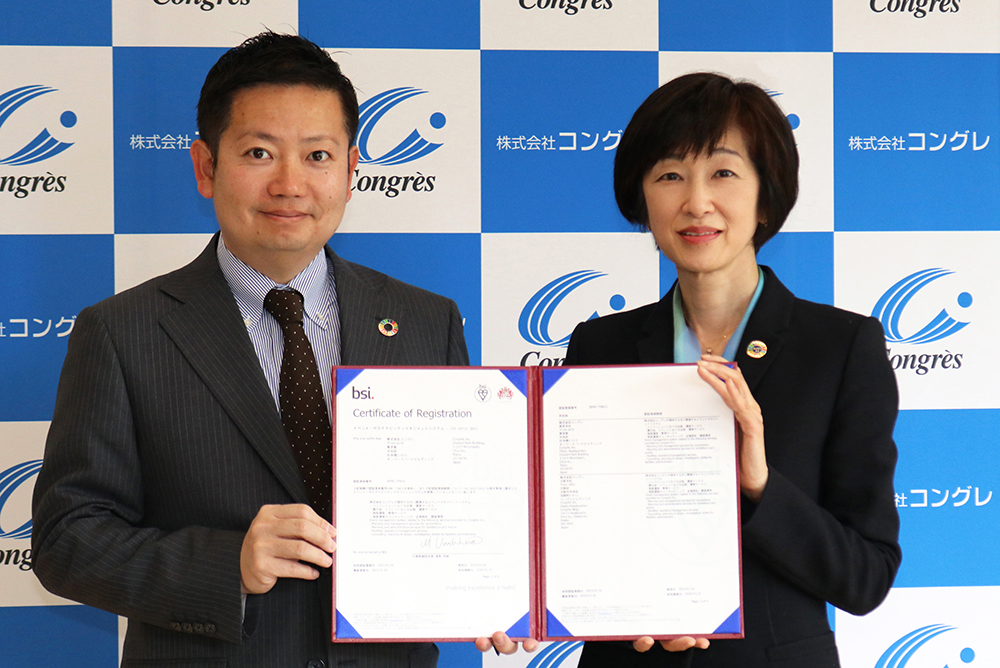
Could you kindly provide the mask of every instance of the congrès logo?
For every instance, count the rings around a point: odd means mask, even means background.
[[[575,15],[581,10],[589,9],[598,10],[609,10],[613,8],[613,0],[518,0],[519,6],[523,9],[551,9],[558,10],[569,16]]]
[[[528,664],[526,668],[554,668],[564,665],[576,665],[575,661],[579,659],[573,655],[582,650],[583,642],[577,641],[571,642],[556,642],[549,645],[539,651]]]
[[[786,115],[790,125],[793,130],[798,129],[801,124],[801,118],[796,114],[792,113]],[[776,98],[784,94],[776,90],[766,89],[766,93],[772,98]]]
[[[529,343],[539,346],[554,348],[566,348],[573,330],[552,334],[549,326],[553,316],[560,305],[571,293],[590,281],[607,276],[607,274],[593,270],[580,270],[558,277],[541,288],[527,301],[520,314],[518,322],[518,330],[522,338]],[[533,365],[556,366],[563,364],[564,357],[543,357],[540,350],[532,350],[523,355],[520,362],[521,366]],[[613,311],[620,311],[626,304],[625,298],[619,294],[614,294],[609,301],[609,305]],[[581,318],[577,322],[600,317],[596,310],[588,316]]]
[[[14,466],[0,473],[0,539],[23,539],[30,538],[32,523],[30,515],[26,518],[15,518],[12,526],[4,526],[8,524],[7,512],[5,515],[5,507],[14,493],[20,486],[38,473],[42,465],[42,460],[32,460]]]
[[[971,323],[956,320],[944,306],[931,320],[911,334],[905,334],[900,327],[900,320],[911,303],[926,286],[955,272],[939,268],[931,268],[915,272],[898,281],[881,296],[872,312],[872,316],[880,320],[885,331],[887,343],[910,345],[920,345],[934,343],[951,336]],[[894,369],[910,369],[922,376],[935,369],[959,369],[962,363],[962,353],[946,349],[942,352],[922,354],[892,354],[892,349],[886,348]],[[955,301],[960,308],[968,308],[973,302],[973,296],[968,292],[963,291],[958,294]]]
[[[74,144],[62,142],[54,138],[47,128],[43,128],[38,134],[21,148],[5,158],[0,159],[0,165],[25,165],[40,162],[61,153]],[[0,95],[0,128],[18,109],[32,100],[46,94],[56,92],[56,89],[40,85],[30,85],[10,90]],[[64,111],[60,117],[61,124],[66,128],[72,128],[78,121],[73,111]]]
[[[934,638],[955,629],[956,627],[940,624],[935,624],[922,627],[904,635],[892,644],[880,657],[872,668],[904,668],[921,647]],[[971,664],[974,660],[976,655],[974,650],[968,646],[958,652],[959,659],[965,664]],[[949,661],[949,665],[955,665]]]
[[[0,166],[21,167],[42,162],[58,155],[73,146],[73,142],[64,142],[55,138],[48,128],[41,128],[32,138],[31,134],[22,138],[12,137],[10,130],[4,130],[4,124],[22,107],[41,96],[56,92],[57,89],[41,85],[29,85],[12,89],[0,94],[0,139],[4,145],[11,144],[17,147],[10,155],[0,158]],[[21,174],[7,175],[0,173],[0,193],[9,192],[20,200],[35,192],[56,193],[65,191],[67,177],[47,172],[40,175]],[[63,128],[71,128],[77,124],[76,113],[67,109],[58,117]]]
[[[869,6],[872,12],[879,13],[885,12],[894,13],[910,13],[915,18],[923,18],[931,13],[958,13],[961,0],[869,0]]]
[[[154,4],[161,6],[168,5],[173,5],[177,6],[182,5],[197,7],[204,11],[211,11],[214,7],[231,6],[245,6],[250,4],[250,0],[153,0]]]
[[[357,144],[360,153],[359,167],[363,165],[391,167],[416,161],[438,150],[443,144],[429,141],[423,137],[418,129],[414,129],[393,147],[381,155],[374,156],[368,144],[374,132],[382,136],[386,132],[379,124],[388,113],[405,101],[416,96],[423,95],[428,91],[410,87],[401,87],[388,90],[371,97],[359,106],[359,126]],[[379,192],[391,199],[405,193],[428,193],[434,191],[437,176],[419,171],[409,174],[362,173],[360,168],[355,170],[355,179],[352,189],[361,192]],[[433,112],[428,120],[433,129],[442,129],[448,120],[442,112]]]

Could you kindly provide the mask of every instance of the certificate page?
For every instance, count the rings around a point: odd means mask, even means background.
[[[734,416],[714,390],[698,376],[695,365],[547,369],[543,371],[545,594],[548,637],[730,636],[741,633],[741,595],[737,465]]]
[[[335,556],[335,640],[470,639],[502,630],[515,638],[529,635],[530,580],[529,435],[526,370],[459,368],[336,369],[334,522],[338,532]]]

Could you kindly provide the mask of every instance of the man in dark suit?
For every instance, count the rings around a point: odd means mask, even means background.
[[[336,544],[328,506],[307,492],[306,470],[290,447],[282,363],[283,331],[265,303],[274,290],[297,290],[304,305],[303,329],[319,375],[327,411],[331,401],[331,365],[467,365],[469,359],[455,302],[338,258],[326,245],[342,219],[357,161],[358,106],[353,87],[326,52],[303,38],[265,33],[226,53],[208,74],[197,109],[200,135],[190,151],[200,194],[213,200],[221,231],[193,263],[81,311],[70,341],[41,472],[35,489],[33,546],[38,577],[50,591],[130,618],[122,665],[247,666],[435,666],[438,651],[433,644],[330,644],[330,567]],[[517,648],[502,634],[496,637],[500,652]]]

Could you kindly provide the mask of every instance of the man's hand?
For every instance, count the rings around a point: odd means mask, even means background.
[[[336,548],[335,540],[336,530],[331,524],[319,516],[310,506],[303,504],[267,505],[262,507],[253,521],[244,539],[240,558],[242,589],[243,594],[262,594],[270,590],[279,578],[295,578],[313,580],[319,576],[319,571],[303,562],[325,568],[332,566],[332,554]]]
[[[498,653],[507,654],[513,654],[517,652],[518,648],[518,643],[511,640],[504,632],[498,631],[490,637],[480,637],[475,642],[476,647],[483,652],[489,651],[493,647]],[[523,647],[526,652],[534,652],[538,646],[538,641],[532,639],[528,639],[523,642]]]
[[[705,638],[695,638],[687,636],[677,638],[668,640],[659,640],[661,645],[667,652],[675,652],[684,651],[693,647],[701,649],[707,649],[709,645],[709,640]],[[655,642],[654,639],[648,636],[644,636],[634,641],[633,646],[636,651],[641,652],[645,652],[652,648]]]

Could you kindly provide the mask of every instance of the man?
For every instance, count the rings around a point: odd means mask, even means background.
[[[42,468],[35,488],[33,544],[37,576],[50,591],[130,618],[122,665],[249,666],[435,666],[438,651],[432,643],[330,644],[330,567],[335,546],[328,501],[318,494],[291,427],[298,417],[287,403],[283,356],[291,347],[269,299],[293,288],[306,345],[293,344],[294,356],[309,347],[309,363],[319,375],[314,398],[329,411],[332,390],[328,376],[332,365],[468,365],[460,315],[454,302],[338,258],[325,244],[341,222],[359,154],[354,142],[359,110],[353,87],[324,50],[299,37],[264,33],[227,52],[209,72],[197,107],[200,137],[190,150],[199,192],[214,201],[220,232],[193,263],[81,311],[70,340]],[[513,651],[516,645],[497,633],[498,650]],[[491,639],[476,642],[484,650]]]

